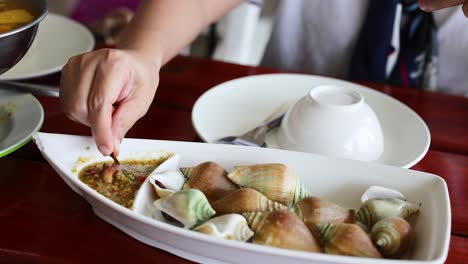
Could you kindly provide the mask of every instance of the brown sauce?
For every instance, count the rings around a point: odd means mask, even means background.
[[[119,204],[128,208],[132,207],[136,192],[137,192],[141,185],[150,173],[166,159],[162,159],[158,160],[139,161],[135,160],[129,161],[123,161],[116,172],[113,175],[113,179],[112,183],[106,183],[103,179],[103,171],[113,163],[111,162],[104,162],[92,164],[81,170],[79,174],[79,179],[86,184],[104,196]]]

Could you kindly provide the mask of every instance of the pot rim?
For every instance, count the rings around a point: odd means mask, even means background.
[[[42,1],[43,3],[42,12],[39,16],[29,23],[13,30],[4,33],[0,33],[0,39],[4,37],[7,37],[28,29],[37,25],[47,16],[48,12],[48,6],[47,1]]]

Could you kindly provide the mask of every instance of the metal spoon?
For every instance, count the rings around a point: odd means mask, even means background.
[[[213,143],[224,144],[228,144],[249,146],[253,146],[266,147],[266,145],[264,141],[266,136],[267,132],[276,127],[280,125],[283,118],[286,112],[284,112],[276,116],[251,130],[240,136],[229,136],[218,139]]]
[[[10,90],[20,92],[30,93],[35,95],[46,96],[55,97],[59,97],[59,89],[60,88],[51,86],[45,85],[36,84],[20,82],[4,81],[0,81],[0,89]]]

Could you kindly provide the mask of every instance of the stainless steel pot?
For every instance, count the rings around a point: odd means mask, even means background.
[[[16,64],[24,55],[30,47],[36,34],[39,23],[42,21],[47,14],[47,0],[15,0],[15,6],[19,6],[27,8],[36,17],[33,21],[19,28],[4,33],[0,33],[0,74],[4,73]]]

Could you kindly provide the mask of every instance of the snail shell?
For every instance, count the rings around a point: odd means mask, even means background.
[[[231,213],[256,212],[259,211],[288,210],[288,208],[282,204],[271,200],[259,192],[253,189],[249,188],[243,188],[232,191],[228,194],[220,199],[216,201],[211,204],[217,213],[219,215]]]
[[[379,186],[370,186],[364,193],[361,197],[361,203],[365,203],[367,200],[372,199],[381,198],[379,199],[386,198],[394,198],[406,201],[406,197],[400,192],[396,190],[390,188]]]
[[[379,221],[372,227],[371,234],[371,238],[381,254],[385,257],[392,258],[400,258],[410,246],[412,238],[411,226],[407,221],[400,217],[388,217]]]
[[[210,202],[214,201],[222,197],[232,190],[238,189],[238,186],[233,183],[226,177],[227,171],[223,167],[216,163],[208,161],[200,164],[194,167],[186,168],[181,168],[180,170],[187,180],[182,189],[197,189],[203,192],[206,196]]]
[[[227,214],[212,218],[206,222],[199,226],[194,229],[195,231],[213,236],[231,240],[246,241],[251,238],[254,234],[252,230],[250,229],[246,220],[242,215],[236,214]]]
[[[258,244],[281,248],[297,250],[313,252],[320,252],[320,248],[314,238],[305,225],[295,214],[290,211],[283,211],[260,212],[248,213],[243,214],[255,234],[252,239],[252,242]]]
[[[339,255],[380,258],[382,257],[373,244],[369,236],[362,228],[355,224],[339,223],[341,224],[318,224],[319,231],[324,245],[323,246],[325,253]]]
[[[152,174],[149,176],[149,181],[152,185],[158,195],[159,198],[164,198],[176,192],[181,190],[183,185],[185,181],[185,177],[180,172],[176,171],[167,171],[165,172]]]
[[[381,199],[372,199],[368,200],[363,204],[359,210],[356,215],[356,219],[360,222],[367,226],[370,231],[372,226],[377,222],[383,218],[393,216],[399,216],[406,219],[415,214],[419,211],[421,205],[416,204],[394,198],[385,198]]]
[[[320,199],[316,197],[307,197],[296,202],[293,208],[294,213],[302,220],[309,229],[312,234],[317,238],[320,236],[317,224],[322,223],[331,223],[335,224],[344,223],[355,223],[355,211],[346,209],[332,202]]]
[[[160,210],[184,225],[184,228],[191,228],[200,224],[212,217],[215,213],[204,194],[200,191],[195,189],[189,189],[187,190],[179,191],[167,197],[155,201],[154,205]]]
[[[260,192],[272,200],[283,204],[289,206],[304,197],[310,196],[310,193],[291,170],[286,165],[277,163],[275,164],[262,164],[247,166],[237,166],[226,176],[232,181],[240,186],[254,189]]]
[[[150,182],[159,198],[163,198],[168,196],[176,192],[181,190],[185,180],[184,176],[177,170],[180,159],[180,156],[177,154],[172,154],[171,156],[158,166],[155,169],[148,177],[148,181]]]

